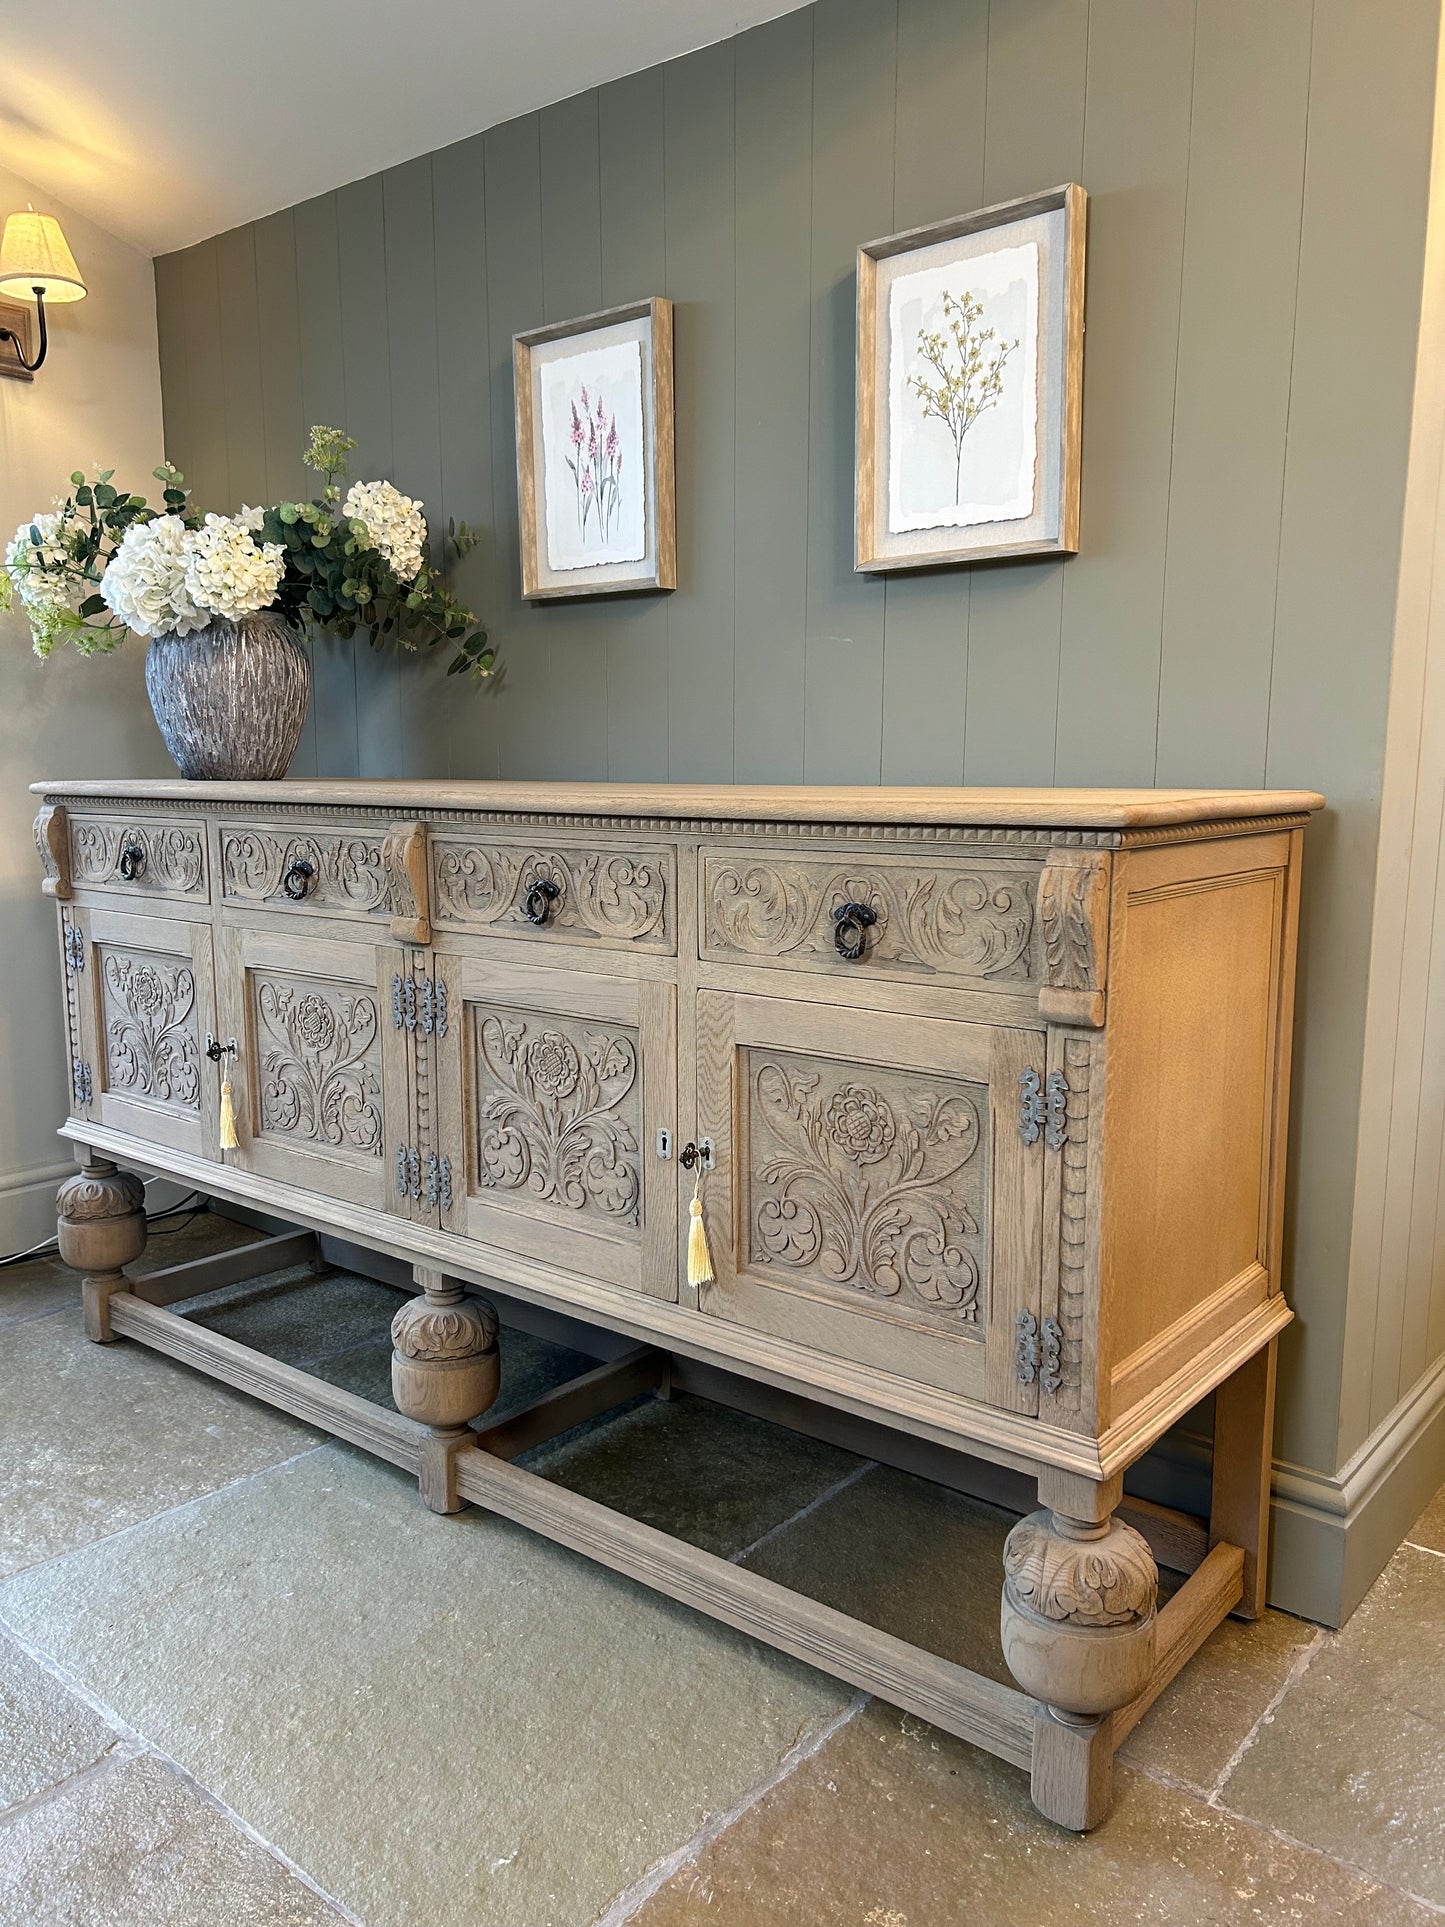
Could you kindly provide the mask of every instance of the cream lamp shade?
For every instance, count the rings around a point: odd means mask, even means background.
[[[88,292],[58,221],[52,215],[26,211],[9,214],[0,243],[0,295],[30,299],[38,289],[51,304],[81,300]]]

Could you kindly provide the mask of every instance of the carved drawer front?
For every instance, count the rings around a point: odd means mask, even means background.
[[[231,926],[217,932],[223,1042],[237,1042],[231,1070],[239,1149],[232,1155],[242,1168],[365,1206],[410,1212],[410,1195],[397,1199],[392,1182],[395,1148],[413,1143],[404,1034],[392,1021],[392,980],[406,965],[399,946],[339,941]]]
[[[702,958],[710,962],[806,970],[915,982],[946,980],[1002,991],[1027,993],[1039,979],[1038,865],[988,857],[853,857],[705,848],[701,853]]]
[[[452,1162],[442,1225],[490,1248],[485,1262],[506,1276],[508,1254],[530,1266],[549,1265],[672,1300],[677,1296],[677,1163],[659,1154],[658,1131],[674,1132],[676,1103],[676,992],[672,985],[440,955],[434,960],[438,994],[444,984],[445,1031],[436,1042],[440,1145]]]
[[[595,844],[480,838],[473,831],[463,835],[433,834],[430,848],[432,921],[437,930],[525,940],[554,940],[574,944],[594,944],[610,950],[676,954],[676,859],[672,846],[618,842]]]
[[[112,892],[125,897],[165,899],[203,904],[210,900],[205,827],[199,820],[74,813],[69,817],[71,881],[75,890]]]
[[[699,1130],[715,1144],[716,1170],[704,1179],[703,1201],[717,1280],[702,1291],[702,1310],[902,1377],[1021,1411],[1037,1410],[1037,1356],[1028,1356],[1029,1321],[1038,1333],[1046,1146],[1020,1135],[1021,1080],[1030,1069],[1044,1070],[1044,1033],[872,1014],[704,990],[699,995]]]
[[[219,833],[220,899],[230,907],[276,910],[289,914],[386,919],[392,914],[383,855],[386,825],[341,830],[305,825],[272,826],[222,823]]]
[[[205,1054],[205,1038],[216,1029],[211,931],[205,923],[66,906],[62,926],[68,1031],[71,1039],[71,1112],[164,1146],[202,1155],[216,1155],[219,1077]]]

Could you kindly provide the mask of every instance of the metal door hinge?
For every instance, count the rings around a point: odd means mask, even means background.
[[[423,1036],[435,1036],[440,1039],[445,1037],[447,1026],[447,991],[445,981],[434,982],[429,976],[421,980],[419,999],[419,1015],[416,1021],[416,1027]]]
[[[398,1030],[404,1028],[409,1032],[414,1032],[417,1026],[417,989],[415,980],[409,975],[394,974],[392,982],[392,1005],[393,1027]]]
[[[1051,1316],[1043,1318],[1041,1329],[1041,1354],[1039,1380],[1042,1389],[1052,1396],[1058,1394],[1063,1382],[1063,1334],[1059,1319]]]
[[[448,991],[445,979],[439,979],[431,986],[435,1036],[440,1040],[446,1038],[448,1015]]]
[[[73,1092],[75,1103],[79,1106],[89,1106],[93,1099],[93,1081],[91,1068],[87,1061],[76,1059],[73,1063]]]
[[[66,968],[72,973],[78,973],[85,969],[85,941],[83,933],[78,926],[67,923],[64,932],[64,952]]]
[[[440,1191],[440,1160],[438,1154],[433,1152],[428,1154],[426,1162],[425,1199],[428,1207],[433,1209],[437,1208]]]
[[[1042,1084],[1037,1070],[1029,1066],[1020,1075],[1020,1111],[1018,1128],[1021,1139],[1027,1146],[1035,1143],[1042,1133],[1047,1150],[1059,1150],[1067,1139],[1067,1100],[1069,1088],[1063,1073],[1055,1070]]]
[[[420,1155],[417,1146],[398,1145],[396,1149],[396,1185],[398,1198],[420,1201],[422,1194],[422,1168]]]
[[[1033,1384],[1038,1376],[1039,1358],[1039,1330],[1037,1320],[1028,1309],[1018,1313],[1014,1356],[1016,1376],[1019,1382],[1025,1386]]]
[[[453,1200],[453,1184],[451,1159],[444,1154],[440,1160],[439,1183],[439,1199],[441,1212],[445,1215],[451,1211]]]

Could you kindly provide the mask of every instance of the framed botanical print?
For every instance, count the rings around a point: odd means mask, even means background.
[[[676,584],[673,409],[672,303],[655,297],[513,337],[521,560],[524,597],[540,599],[673,589]]]
[[[1078,530],[1086,193],[1071,185],[870,243],[858,254],[856,570],[878,572],[1077,550]]]

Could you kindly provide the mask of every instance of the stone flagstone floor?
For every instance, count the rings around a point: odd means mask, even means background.
[[[402,1474],[137,1346],[84,1343],[72,1275],[41,1260],[0,1273],[0,1927],[619,1927],[954,1927],[954,1923],[1420,1923],[1445,1916],[1445,1492],[1432,1504],[1354,1619],[1337,1635],[1273,1612],[1254,1628],[1227,1622],[1131,1737],[1122,1756],[1115,1813],[1097,1834],[1078,1840],[1038,1819],[1021,1772],[479,1511],[434,1519]],[[645,1403],[534,1454],[529,1462],[577,1489],[996,1676],[999,1552],[1009,1515],[697,1399]],[[192,1308],[208,1325],[386,1402],[392,1290],[345,1274],[294,1273],[233,1288]],[[585,1368],[580,1356],[505,1332],[502,1410]],[[255,1237],[249,1229],[205,1216],[152,1238],[152,1268]]]

